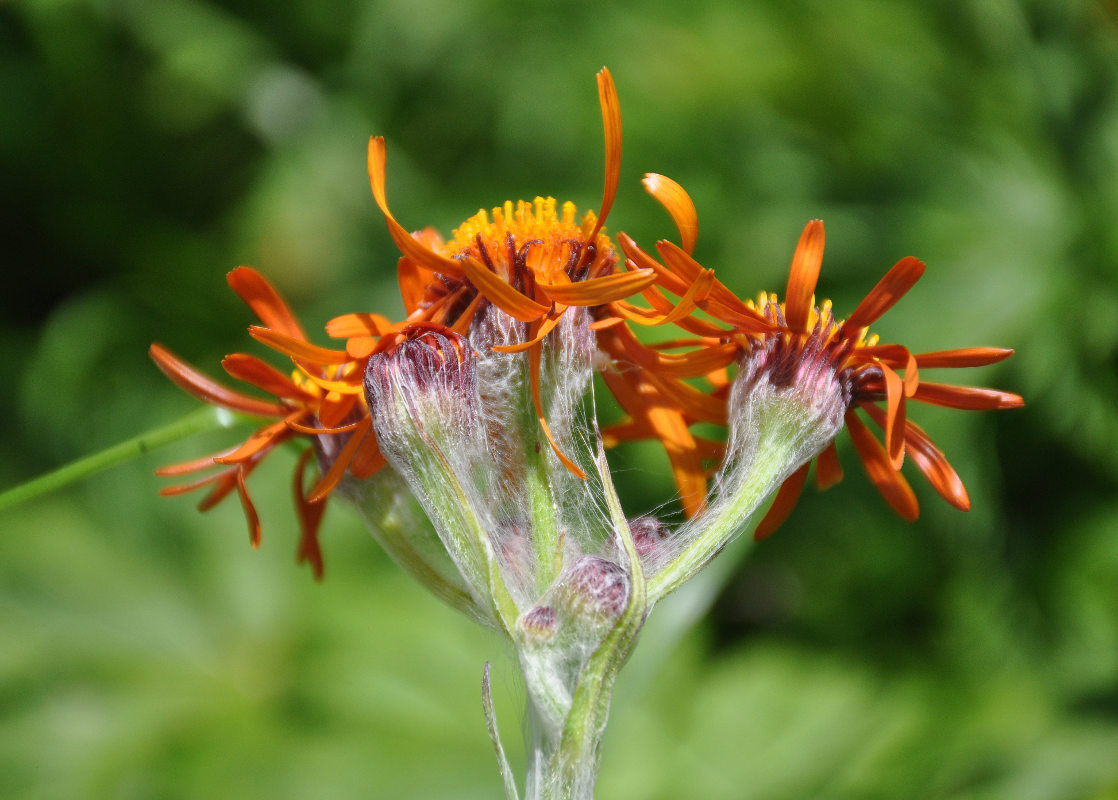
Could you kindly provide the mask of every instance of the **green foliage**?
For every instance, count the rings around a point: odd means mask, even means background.
[[[1118,794],[1118,226],[1118,32],[1108,7],[1088,2],[716,2],[637,4],[451,2],[402,0],[263,3],[192,0],[28,0],[0,7],[0,211],[6,223],[0,332],[8,365],[1,391],[0,487],[181,416],[196,405],[158,375],[145,353],[155,339],[216,375],[221,354],[254,347],[242,333],[250,318],[221,277],[240,262],[255,265],[286,293],[312,332],[337,312],[397,309],[394,249],[369,193],[363,156],[369,134],[387,136],[392,207],[404,226],[449,229],[482,206],[542,193],[596,208],[603,164],[593,72],[606,63],[617,81],[626,128],[621,189],[608,225],[646,241],[675,234],[638,182],[643,171],[665,172],[690,189],[701,214],[697,256],[739,294],[781,289],[802,223],[824,217],[829,239],[819,291],[847,313],[890,265],[910,253],[930,265],[924,280],[875,329],[920,351],[979,344],[1016,347],[1016,357],[973,378],[1026,396],[1025,410],[978,415],[916,407],[913,414],[951,458],[971,492],[973,511],[956,513],[921,484],[922,520],[909,526],[889,515],[844,444],[845,482],[823,495],[809,491],[783,530],[751,553],[705,621],[662,664],[654,646],[622,671],[599,784],[601,797],[1109,798]],[[4,797],[496,797],[501,790],[479,703],[482,665],[488,658],[506,745],[515,744],[515,671],[495,639],[427,597],[382,555],[340,503],[324,527],[327,579],[321,586],[291,564],[296,535],[287,493],[291,455],[265,465],[250,481],[266,526],[261,552],[249,551],[236,501],[199,516],[186,498],[160,499],[150,468],[228,445],[228,432],[177,446],[0,517],[0,788]],[[665,461],[640,448],[616,454],[622,500],[632,513],[672,497]]]

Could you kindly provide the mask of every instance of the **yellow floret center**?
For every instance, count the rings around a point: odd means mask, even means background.
[[[514,252],[528,244],[524,262],[538,280],[555,283],[556,273],[566,266],[574,249],[585,245],[587,236],[593,231],[598,218],[593,211],[588,211],[578,220],[576,205],[565,201],[560,208],[553,197],[536,197],[531,203],[521,200],[515,203],[508,201],[490,211],[480,210],[453,231],[453,238],[442,247],[443,254],[452,257],[467,251],[475,257],[482,259],[480,249],[482,245],[491,264],[508,278],[510,237]],[[600,255],[613,250],[612,241],[600,230],[595,241]]]

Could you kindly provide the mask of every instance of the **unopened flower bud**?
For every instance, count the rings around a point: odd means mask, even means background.
[[[670,531],[667,525],[655,517],[646,515],[629,520],[629,526],[635,548],[642,561],[654,556],[662,544],[668,539]]]
[[[542,642],[547,641],[554,637],[557,626],[557,622],[554,609],[548,605],[540,605],[532,609],[523,615],[517,623],[526,638],[534,642]]]
[[[366,371],[365,382],[366,394],[375,421],[406,410],[420,425],[430,421],[432,415],[439,418],[461,406],[476,404],[476,377],[475,360],[466,340],[461,336],[446,329],[441,330],[411,325],[405,332],[408,338],[386,353],[377,354],[370,358]],[[403,404],[407,409],[399,409],[397,404]]]
[[[559,593],[569,615],[582,621],[605,622],[616,620],[624,611],[629,597],[630,582],[626,571],[618,564],[598,556],[584,555],[578,559],[560,579],[562,587]]]

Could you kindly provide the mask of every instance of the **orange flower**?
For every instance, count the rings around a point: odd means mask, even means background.
[[[406,324],[433,322],[465,335],[482,304],[490,304],[529,327],[525,342],[492,348],[505,353],[528,351],[532,400],[539,422],[555,453],[571,472],[583,477],[582,470],[561,452],[549,429],[540,401],[539,373],[542,344],[571,306],[599,307],[649,288],[656,276],[650,268],[617,273],[615,249],[602,228],[614,200],[619,179],[621,148],[621,119],[616,89],[607,68],[597,74],[605,137],[606,167],[602,202],[598,213],[588,212],[578,221],[574,205],[566,202],[557,213],[555,199],[538,197],[532,202],[505,203],[488,214],[483,209],[462,224],[448,243],[430,228],[410,235],[391,213],[386,196],[386,152],[384,138],[374,137],[369,142],[368,163],[372,192],[386,220],[390,234],[403,255],[398,264],[398,276],[407,314]],[[352,314],[331,320],[327,331],[333,336],[347,339],[346,350],[353,357],[364,358],[393,344],[379,318]]]
[[[917,500],[900,470],[906,452],[939,494],[956,507],[967,511],[970,502],[961,479],[926,433],[906,417],[908,399],[954,408],[980,410],[1020,407],[1024,400],[1014,393],[921,381],[921,369],[974,367],[996,363],[1013,354],[1011,349],[969,348],[914,355],[900,344],[882,344],[867,332],[922,276],[925,265],[913,257],[902,259],[885,275],[846,319],[836,319],[829,300],[816,306],[814,293],[825,247],[822,221],[808,223],[795,250],[783,304],[776,295],[761,294],[756,301],[741,301],[689,256],[695,232],[694,207],[678,184],[650,175],[645,184],[675,219],[684,247],[658,242],[662,264],[621,233],[621,244],[632,266],[657,270],[657,284],[644,292],[654,307],[652,312],[617,301],[610,306],[616,314],[630,320],[672,321],[702,338],[689,342],[699,347],[676,357],[640,346],[622,326],[611,328],[624,343],[619,347],[641,366],[641,380],[652,386],[660,399],[646,406],[645,420],[627,408],[634,419],[627,429],[613,431],[616,438],[659,437],[672,459],[676,480],[685,497],[705,488],[705,479],[700,482],[698,441],[688,442],[686,425],[696,421],[725,422],[727,390],[721,368],[737,359],[738,350],[747,364],[760,358],[769,380],[776,386],[834,380],[842,387],[846,425],[868,474],[890,506],[908,521],[918,516]],[[771,534],[790,514],[806,479],[810,461],[786,479],[754,535],[758,540]],[[842,472],[833,442],[815,458],[817,486],[825,489],[842,479]],[[715,389],[707,394],[679,380],[704,375],[712,380]],[[883,445],[855,412],[861,408],[885,434]],[[729,326],[728,330],[690,315],[696,307]],[[674,308],[658,291],[659,286],[682,298]]]
[[[272,418],[276,420],[256,431],[240,446],[198,459],[156,470],[158,476],[177,477],[217,467],[216,471],[188,483],[163,489],[160,494],[167,496],[211,487],[199,506],[204,512],[236,490],[244,508],[253,548],[260,546],[261,530],[259,518],[246,487],[247,476],[276,446],[299,435],[310,437],[331,466],[308,495],[304,490],[306,467],[314,450],[308,448],[297,461],[294,478],[294,492],[302,533],[296,559],[309,563],[316,577],[321,578],[323,566],[317,535],[325,505],[323,501],[348,469],[358,478],[373,474],[384,462],[377,448],[361,387],[364,366],[343,352],[327,350],[308,343],[304,331],[276,291],[260,274],[248,267],[240,267],[228,274],[229,284],[265,325],[250,327],[251,336],[292,357],[298,369],[288,377],[254,356],[236,353],[221,361],[228,374],[273,396],[273,401],[258,399],[233,390],[205,376],[157,343],[148,352],[162,371],[181,388],[208,403],[253,416]]]
[[[617,93],[608,69],[597,74],[605,137],[605,181],[599,213],[587,212],[579,220],[573,204],[542,198],[480,211],[461,225],[448,243],[430,228],[409,235],[389,211],[385,191],[385,142],[376,136],[369,143],[368,166],[373,195],[403,256],[398,263],[398,278],[407,318],[396,323],[377,313],[353,313],[334,318],[326,325],[329,336],[346,340],[344,351],[313,346],[275,290],[256,272],[244,266],[229,274],[229,283],[264,323],[250,328],[252,337],[291,358],[296,370],[289,378],[251,355],[235,354],[222,361],[228,373],[274,396],[274,401],[254,399],[213,382],[157,344],[151,347],[152,358],[175,383],[206,402],[241,412],[275,419],[236,449],[159,470],[159,475],[178,476],[218,466],[218,472],[161,493],[168,495],[213,486],[200,507],[209,509],[236,488],[244,506],[254,548],[260,542],[260,521],[245,487],[245,478],[276,445],[300,435],[310,437],[325,471],[309,495],[303,492],[303,477],[311,452],[306,451],[296,467],[295,493],[303,534],[298,558],[311,562],[317,576],[323,567],[316,537],[325,499],[348,473],[359,480],[373,475],[385,462],[377,443],[363,387],[365,369],[372,355],[391,352],[417,330],[442,329],[465,335],[479,312],[490,304],[528,326],[526,342],[493,348],[503,352],[528,351],[532,400],[539,423],[556,454],[572,473],[583,477],[582,470],[558,449],[542,410],[539,381],[542,344],[570,307],[598,307],[647,289],[657,277],[649,268],[617,273],[615,249],[602,227],[616,194],[620,168],[621,122]]]

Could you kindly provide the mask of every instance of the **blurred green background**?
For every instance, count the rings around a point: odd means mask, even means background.
[[[913,254],[930,265],[923,282],[874,329],[919,351],[973,345],[1016,347],[1011,361],[963,377],[1024,394],[1025,410],[979,414],[918,407],[913,412],[959,469],[974,502],[968,515],[949,508],[909,469],[924,508],[917,524],[901,523],[874,494],[843,436],[846,481],[824,495],[809,490],[787,525],[725,576],[712,609],[687,631],[672,621],[687,609],[665,603],[622,678],[604,748],[601,798],[1118,798],[1118,32],[1111,7],[1083,2],[690,1],[685,4],[311,0],[28,0],[0,5],[0,212],[6,289],[0,293],[0,338],[8,365],[0,389],[0,486],[11,485],[195,408],[145,357],[155,339],[216,374],[225,352],[257,349],[243,334],[251,316],[224,284],[236,264],[254,264],[283,290],[312,331],[344,310],[397,310],[394,249],[370,195],[364,164],[367,136],[387,136],[392,207],[405,226],[449,229],[480,207],[543,193],[598,207],[603,153],[593,72],[606,63],[617,81],[626,129],[622,185],[609,225],[649,242],[675,231],[638,184],[643,171],[666,172],[689,188],[701,212],[698,257],[741,294],[782,289],[795,240],[808,218],[825,218],[829,242],[819,291],[847,313],[895,260]],[[319,586],[291,561],[297,534],[287,490],[293,453],[270,459],[251,480],[266,531],[262,550],[251,552],[235,499],[202,516],[188,498],[158,499],[153,467],[214,450],[238,436],[230,431],[184,443],[0,515],[0,796],[14,798],[497,797],[501,791],[478,700],[483,661],[493,660],[499,718],[518,765],[517,671],[498,641],[408,583],[340,503],[329,510],[323,534],[328,578]],[[631,512],[672,497],[665,462],[650,448],[616,453],[619,481]]]

